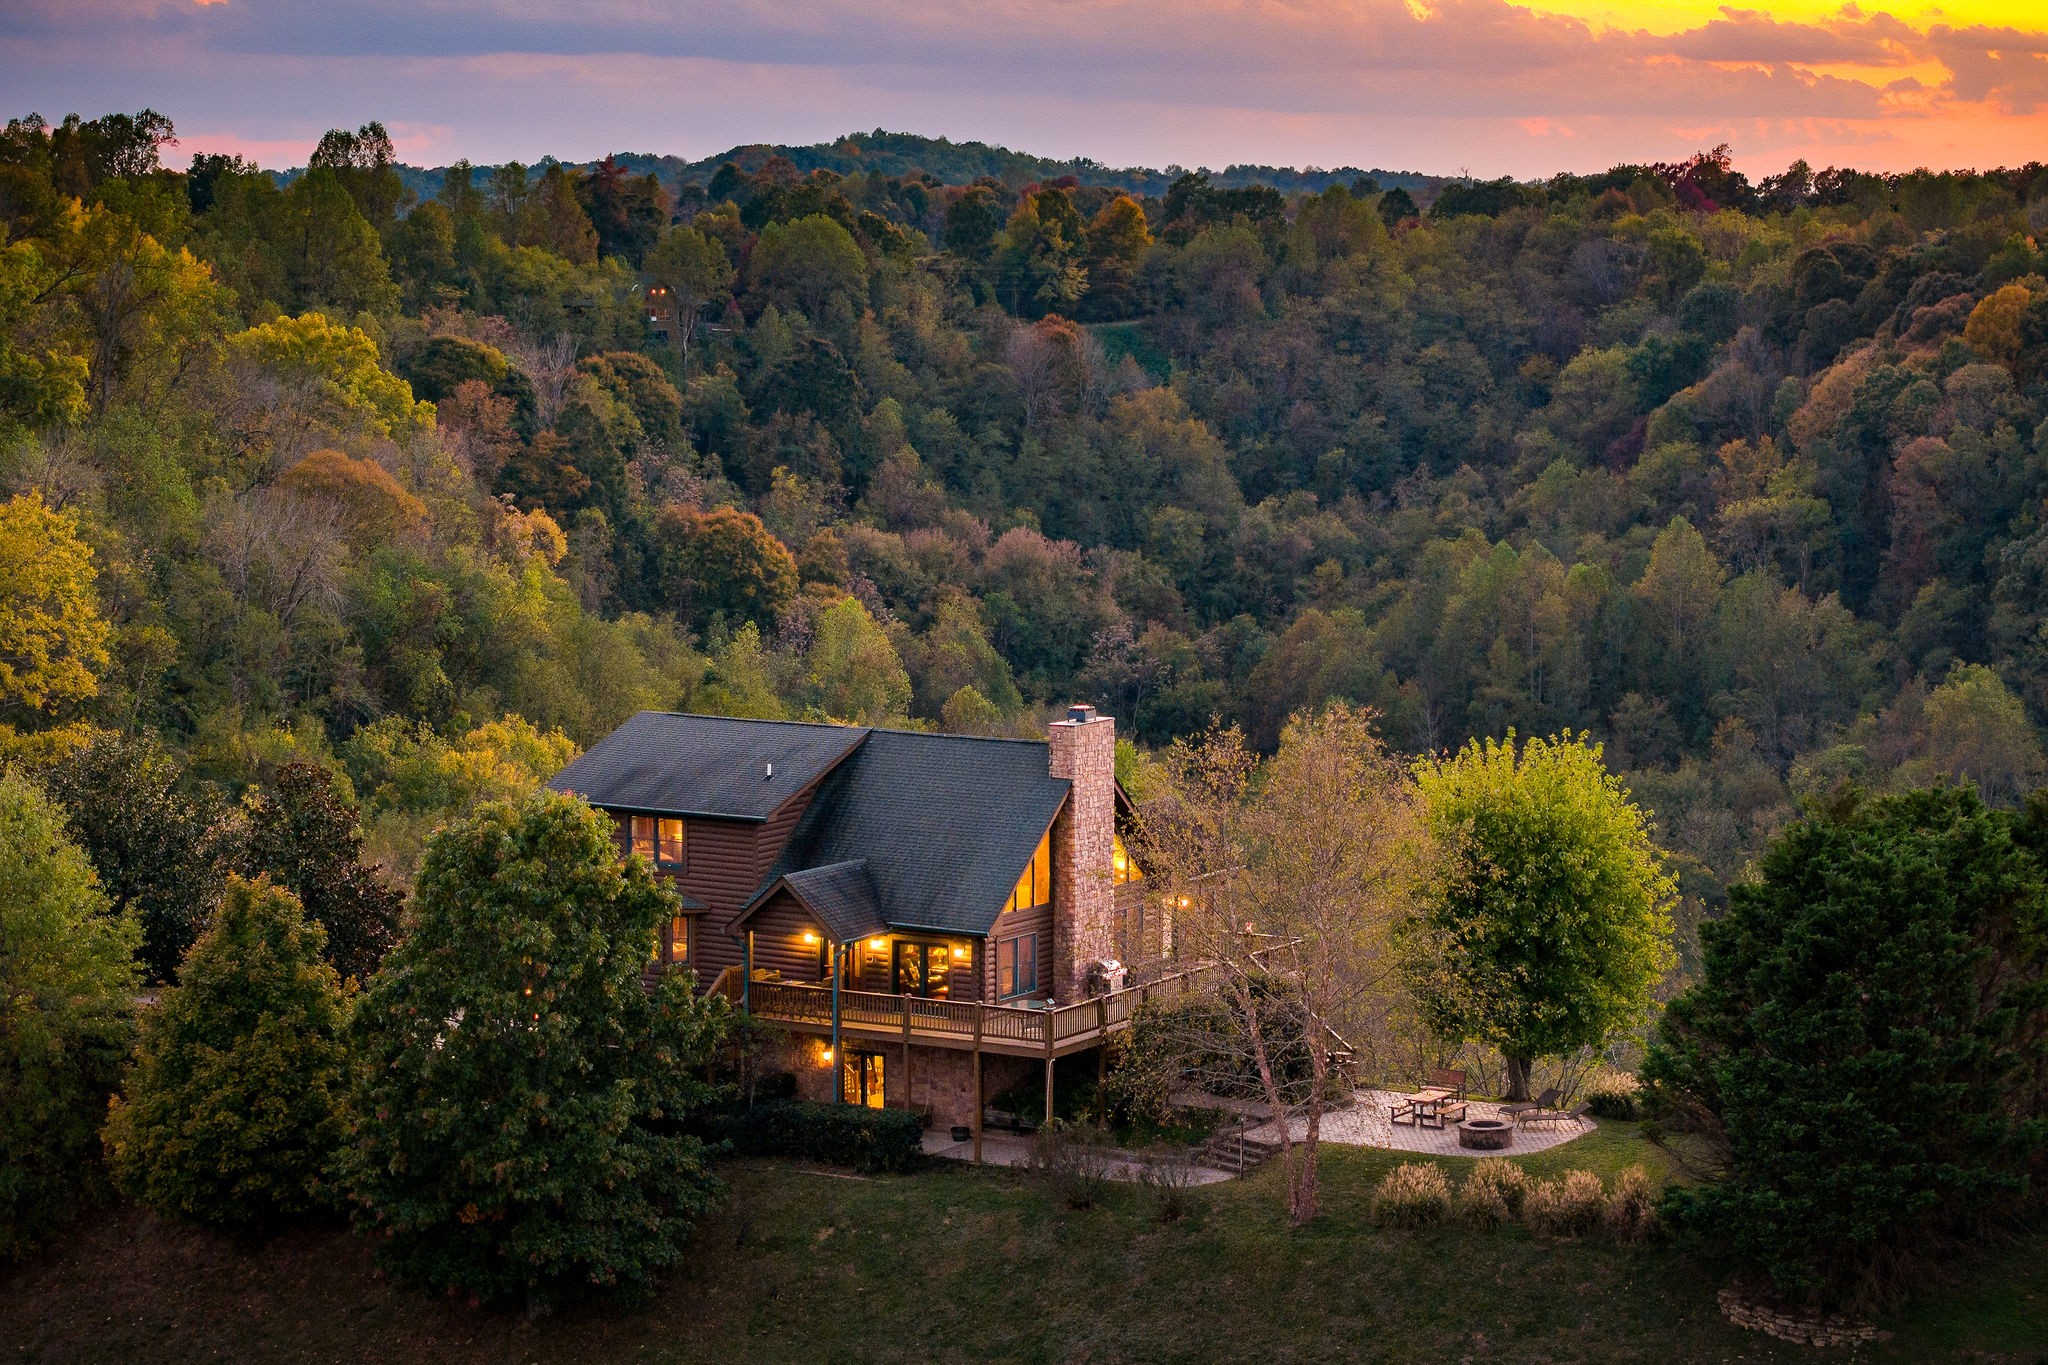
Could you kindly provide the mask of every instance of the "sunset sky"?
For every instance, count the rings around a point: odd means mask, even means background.
[[[1752,173],[1775,171],[1793,158],[1876,170],[2011,164],[2048,157],[2048,4],[2041,0],[1918,0],[1881,7],[1799,0],[1753,9],[1682,0],[1094,0],[577,0],[7,0],[0,8],[0,81],[7,115],[157,108],[177,121],[180,151],[240,151],[273,168],[300,164],[324,128],[382,119],[406,160],[421,164],[652,151],[699,157],[750,141],[814,142],[873,127],[993,141],[1051,156],[1085,155],[1117,165],[1319,164],[1528,176],[1680,155],[1725,141]]]

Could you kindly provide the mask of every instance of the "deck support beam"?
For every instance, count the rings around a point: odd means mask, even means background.
[[[911,996],[904,992],[901,997],[902,1020],[903,1096],[904,1107],[908,1110],[915,1110],[912,1088],[911,1049],[912,1026],[911,1013]]]
[[[1053,1015],[1048,1010],[1045,1021],[1044,1088],[1044,1117],[1046,1124],[1050,1124],[1054,1117],[1056,1046],[1055,1031]]]
[[[973,1144],[972,1159],[977,1166],[982,1160],[983,1096],[982,1042],[984,1029],[985,1005],[977,1001],[975,1008],[974,1022],[972,1080],[973,1090],[973,1106],[971,1115]]]
[[[1097,1124],[1107,1126],[1107,1107],[1106,1084],[1108,1037],[1108,996],[1098,996],[1097,1004],[1098,1080],[1096,1095]]]
[[[844,1103],[844,1059],[841,1053],[841,997],[840,962],[841,944],[831,944],[829,955],[832,973],[830,1056],[833,1070],[833,1094],[835,1103]]]

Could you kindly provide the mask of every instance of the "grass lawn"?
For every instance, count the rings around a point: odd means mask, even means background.
[[[612,1361],[1165,1362],[1247,1359],[1284,1362],[1508,1357],[1521,1362],[1811,1360],[1814,1354],[1733,1329],[1717,1316],[1717,1272],[1673,1248],[1539,1243],[1518,1228],[1489,1233],[1376,1231],[1365,1214],[1370,1188],[1402,1155],[1326,1147],[1325,1214],[1300,1231],[1285,1226],[1277,1168],[1194,1193],[1187,1218],[1163,1225],[1147,1191],[1119,1186],[1103,1208],[1070,1212],[1017,1172],[946,1165],[912,1176],[865,1179],[756,1160],[729,1165],[732,1199],[701,1231],[694,1256],[645,1305],[572,1307],[537,1323],[398,1291],[377,1276],[363,1241],[334,1231],[301,1231],[256,1248],[166,1225],[121,1207],[0,1280],[0,1360]],[[2048,1237],[2005,1246],[1892,1322],[1896,1338],[1872,1350],[1829,1359],[2048,1362]],[[1627,1125],[1603,1125],[1599,1133],[1522,1160],[1534,1173],[1660,1164],[1659,1154]]]

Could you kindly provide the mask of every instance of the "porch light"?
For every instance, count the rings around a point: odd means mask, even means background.
[[[815,932],[809,931],[804,931],[802,935],[802,942],[808,945],[814,945],[818,942],[818,938]]]
[[[882,951],[887,948],[887,943],[886,939],[880,938],[873,938],[868,941],[869,949],[875,951]]]
[[[965,945],[954,945],[951,950],[954,960],[965,961],[971,957],[971,949]]]
[[[822,1049],[821,1056],[821,1065],[830,1065],[834,1059],[834,1050],[830,1048]]]

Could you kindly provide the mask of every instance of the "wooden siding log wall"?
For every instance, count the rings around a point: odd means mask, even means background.
[[[743,927],[754,931],[753,965],[756,971],[777,971],[793,982],[811,983],[820,979],[820,945],[803,943],[802,935],[807,932],[819,934],[818,925],[809,912],[786,889],[778,891]]]

